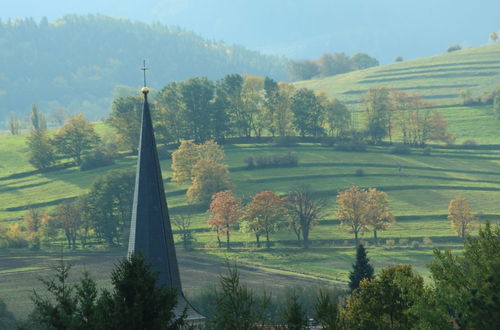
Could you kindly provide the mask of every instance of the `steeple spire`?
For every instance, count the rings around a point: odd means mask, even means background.
[[[180,315],[186,306],[188,313],[188,319],[197,320],[205,319],[193,309],[185,299],[182,289],[168,209],[153,128],[148,98],[149,89],[146,85],[145,69],[146,71],[145,61],[142,69],[144,73],[144,86],[141,90],[144,96],[140,139],[138,151],[137,169],[128,249],[129,255],[133,253],[141,253],[152,265],[152,269],[159,272],[159,284],[164,284],[177,291],[178,297],[178,304],[176,310],[176,314]]]

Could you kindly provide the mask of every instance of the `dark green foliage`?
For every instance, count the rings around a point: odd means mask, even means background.
[[[366,250],[362,244],[359,244],[357,248],[356,255],[356,260],[353,265],[353,269],[350,273],[349,278],[350,282],[349,283],[349,287],[352,291],[358,288],[362,280],[365,279],[372,280],[374,273],[374,268],[369,264],[369,259],[366,254]]]
[[[447,52],[452,52],[457,51],[462,49],[462,48],[459,44],[455,44],[453,45],[452,45],[447,48]]]
[[[449,251],[435,251],[434,261],[430,264],[431,276],[435,283],[437,292],[438,302],[447,308],[457,324],[462,328],[469,329],[496,329],[500,323],[500,252],[500,225],[491,226],[489,222],[479,231],[479,237],[468,237],[464,245],[463,255],[454,255]]]
[[[317,63],[313,61],[307,60],[301,61],[291,61],[289,65],[288,70],[290,76],[293,81],[303,80],[307,80],[312,78],[316,76],[320,73],[320,69]]]
[[[362,152],[366,151],[366,143],[362,141],[348,141],[346,142],[340,142],[335,145],[335,149],[339,151],[347,151],[358,152]]]
[[[332,330],[341,329],[340,320],[340,315],[339,311],[340,307],[338,301],[337,302],[338,297],[335,297],[334,293],[324,288],[320,288],[317,298],[316,298],[314,318],[324,329]]]
[[[28,160],[34,167],[42,171],[47,169],[54,165],[56,160],[54,147],[51,143],[46,130],[32,130],[30,135],[27,139],[27,143],[29,151]]]
[[[99,149],[93,149],[82,157],[82,162],[80,165],[80,171],[84,171],[101,167],[112,165],[114,164],[114,159],[109,156],[105,154],[106,153]]]
[[[229,46],[223,42],[208,41],[193,33],[156,23],[151,25],[98,15],[79,16],[75,15],[67,15],[51,23],[35,22],[32,18],[0,22],[3,42],[10,47],[2,47],[2,63],[10,63],[2,68],[3,78],[10,83],[1,85],[8,96],[0,105],[0,119],[7,116],[6,109],[29,109],[33,100],[37,100],[40,110],[50,109],[55,102],[62,106],[83,111],[93,118],[100,118],[109,106],[109,101],[116,87],[125,82],[135,85],[138,81],[138,73],[129,68],[137,68],[141,63],[143,57],[154,64],[154,74],[149,77],[150,86],[159,86],[167,81],[178,81],[196,76],[206,76],[212,79],[219,79],[225,74],[237,71],[262,76],[267,74],[280,80],[286,80],[285,60],[275,56],[264,55],[240,46]],[[138,48],[145,51],[140,58],[136,56]],[[28,90],[31,97],[25,97]]]
[[[130,258],[121,260],[111,273],[111,281],[114,288],[110,291],[104,290],[97,303],[97,314],[100,329],[121,329],[125,330],[146,329],[178,329],[184,322],[186,316],[185,312],[178,320],[173,311],[177,303],[176,293],[164,285],[158,285],[158,274],[150,270],[151,265],[141,256],[133,254]]]
[[[294,124],[301,137],[305,137],[307,135],[317,137],[323,134],[323,129],[322,125],[323,121],[324,109],[314,92],[315,91],[303,88],[298,90],[292,98],[291,109],[295,117]]]
[[[4,330],[15,329],[16,327],[16,321],[13,314],[8,310],[6,304],[0,298],[0,329],[6,329]]]
[[[90,223],[98,236],[106,241],[109,245],[114,246],[126,241],[128,237],[127,231],[131,215],[133,191],[134,191],[135,173],[133,170],[115,170],[109,172],[104,176],[98,178],[93,184],[89,192],[83,199],[84,207],[84,217],[86,222]]]
[[[249,156],[245,157],[243,161],[247,164],[247,168],[251,169],[252,168],[282,167],[286,167],[297,166],[299,161],[298,156],[293,153],[289,152],[285,154],[262,155],[253,157],[254,156]]]
[[[306,314],[302,306],[299,301],[299,297],[294,290],[291,294],[289,294],[286,300],[286,304],[282,312],[282,318],[287,328],[291,330],[299,330],[306,329],[308,323],[308,319]]]
[[[366,130],[373,143],[378,143],[385,137],[389,135],[389,139],[391,134],[390,130],[391,124],[391,101],[388,88],[378,88],[376,89],[370,89],[365,96],[365,102],[367,118],[367,126]]]
[[[269,318],[268,311],[270,300],[270,296],[265,294],[261,297],[257,297],[253,291],[241,284],[238,272],[236,266],[231,266],[228,262],[228,275],[220,275],[220,289],[217,289],[215,295],[215,302],[214,315],[209,324],[212,329],[222,330],[226,329],[228,330],[239,329],[243,330],[250,329],[260,329],[266,322]]]
[[[125,97],[119,97],[114,100],[111,111],[107,120],[106,121],[113,127],[114,127],[123,145],[133,152],[136,152],[139,141],[141,117],[143,100],[143,97],[139,96],[129,96]],[[152,107],[155,104],[151,104]]]
[[[377,277],[372,280],[363,280],[359,288],[353,291],[351,295],[347,297],[343,314],[343,320],[348,329],[411,329],[418,324],[418,319],[410,312],[417,306],[421,306],[421,300],[426,294],[422,277],[414,273],[410,265],[400,265],[384,268]]]
[[[353,65],[356,69],[365,69],[371,67],[378,66],[380,62],[376,59],[364,53],[359,52],[351,56],[351,61]]]
[[[390,148],[390,153],[393,154],[411,154],[411,149],[408,145],[402,144],[397,144],[399,145],[394,145],[394,146]]]

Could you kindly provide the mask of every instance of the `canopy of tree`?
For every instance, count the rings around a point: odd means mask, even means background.
[[[273,56],[267,56],[240,46],[230,46],[221,42],[207,41],[195,34],[173,27],[156,24],[151,25],[96,15],[82,16],[68,15],[49,23],[45,18],[38,23],[31,19],[0,22],[0,61],[2,65],[0,96],[0,118],[6,119],[7,110],[24,114],[28,112],[32,103],[37,103],[44,112],[62,106],[96,116],[109,107],[116,85],[117,94],[127,89],[122,86],[141,83],[139,68],[144,57],[154,70],[148,79],[151,86],[162,86],[169,81],[185,79],[194,76],[206,76],[213,79],[219,78],[226,74],[236,72],[270,76],[281,80],[286,79],[284,59]]]

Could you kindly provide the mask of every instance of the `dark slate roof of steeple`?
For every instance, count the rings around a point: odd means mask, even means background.
[[[187,307],[188,319],[199,320],[204,318],[192,308],[185,298],[182,289],[168,209],[165,194],[162,176],[153,129],[148,99],[148,90],[146,86],[142,89],[144,100],[140,138],[134,196],[128,250],[129,254],[136,252],[141,253],[152,265],[153,270],[159,271],[159,284],[165,284],[178,292],[178,303],[175,314],[180,315],[185,307]]]

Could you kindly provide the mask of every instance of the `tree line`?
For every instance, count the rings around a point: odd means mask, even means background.
[[[306,329],[313,325],[328,329],[496,329],[500,321],[500,304],[498,297],[500,262],[498,251],[500,247],[500,225],[487,224],[480,229],[477,237],[468,237],[460,254],[453,254],[449,251],[434,250],[434,259],[428,266],[430,273],[430,282],[426,281],[408,265],[394,265],[383,268],[375,274],[363,245],[358,245],[355,261],[349,277],[349,291],[325,287],[308,292],[312,299],[307,307],[306,293],[295,288],[287,292],[285,296],[273,298],[269,292],[258,294],[241,282],[237,267],[228,262],[228,272],[220,275],[219,285],[199,294],[192,300],[201,312],[207,316],[206,329]],[[139,255],[133,255],[117,264],[111,274],[112,289],[98,290],[95,280],[86,272],[76,284],[69,281],[70,265],[62,262],[55,267],[55,276],[41,279],[49,296],[42,295],[36,290],[33,296],[33,309],[27,318],[19,323],[19,328],[98,329],[118,328],[123,329],[178,329],[181,325],[188,326],[185,313],[175,316],[174,311],[177,301],[175,292],[157,284],[158,274],[151,271],[150,264]],[[2,322],[12,325],[16,322],[4,307]]]
[[[0,96],[0,122],[7,118],[10,108],[20,117],[28,112],[31,103],[36,102],[43,111],[60,107],[81,109],[91,119],[100,118],[114,96],[129,92],[140,82],[136,69],[141,65],[142,58],[146,58],[156,73],[148,78],[152,86],[161,86],[170,81],[176,81],[199,75],[217,79],[230,72],[246,72],[256,75],[266,75],[287,81],[286,58],[262,54],[244,47],[204,39],[198,35],[174,26],[167,26],[158,23],[148,24],[98,15],[66,15],[51,22],[44,18],[39,21],[30,18],[0,21],[0,32],[2,44],[11,45],[0,49],[1,62],[10,64],[2,68],[2,79],[10,83],[2,85]],[[143,57],[138,59],[135,54],[139,48]]]
[[[326,77],[358,70],[360,70],[379,65],[379,61],[365,53],[359,52],[349,57],[344,53],[340,53],[325,53],[317,60],[312,60],[290,61],[288,67],[288,71],[291,79],[295,81],[302,80],[308,80],[314,78]]]

